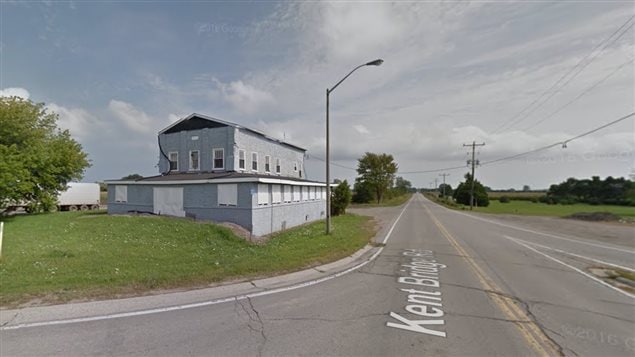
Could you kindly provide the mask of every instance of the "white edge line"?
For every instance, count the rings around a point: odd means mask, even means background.
[[[531,245],[537,246],[564,254],[584,259],[598,263],[611,266],[628,271],[635,272],[635,269],[604,261],[597,259],[592,258],[561,250],[536,243],[527,241],[518,238],[514,238],[517,240],[525,243]]]
[[[558,239],[570,241],[581,244],[583,244],[601,248],[614,250],[631,254],[635,254],[635,251],[629,249],[625,249],[604,245],[597,244],[586,242],[583,238],[573,239],[547,233],[536,231],[529,229],[511,225],[487,219],[480,217],[474,215],[468,214],[447,208],[437,203],[437,205],[451,212],[482,221],[517,230]]]
[[[0,327],[0,331],[11,330],[15,330],[25,328],[59,325],[105,320],[146,315],[194,308],[219,304],[232,301],[238,301],[255,297],[270,295],[293,290],[318,284],[347,274],[361,268],[373,260],[383,251],[384,247],[380,247],[369,259],[343,271],[321,278],[304,282],[286,287],[279,288],[252,293],[213,300],[187,304],[144,310],[88,317],[58,320],[28,323],[19,324],[11,326],[4,326]],[[410,204],[414,196],[408,202],[394,222],[383,240],[382,245],[387,242],[401,217]]]
[[[524,247],[549,259],[567,267],[595,281],[599,283],[628,297],[635,299],[635,295],[629,293],[615,287],[579,269],[539,251],[536,249],[526,244],[520,242],[514,238],[504,235],[503,237],[512,241]]]

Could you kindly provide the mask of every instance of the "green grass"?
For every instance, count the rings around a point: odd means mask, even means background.
[[[404,195],[393,197],[389,199],[384,200],[378,204],[374,202],[362,204],[352,204],[348,207],[353,208],[364,208],[379,207],[383,207],[398,206],[403,204],[409,200],[412,196],[411,192]]]
[[[575,213],[586,212],[609,212],[622,217],[635,217],[635,208],[626,206],[577,204],[567,205],[551,205],[543,203],[536,203],[529,201],[523,201],[513,200],[508,203],[502,203],[496,200],[490,200],[489,206],[485,207],[476,207],[473,209],[477,212],[496,214],[505,214],[564,217]],[[428,194],[423,194],[429,199],[452,209],[466,210],[470,207],[453,203],[449,204],[443,202],[434,195]]]
[[[211,224],[176,218],[135,216],[109,216],[102,212],[59,212],[48,214],[17,216],[5,219],[4,245],[0,262],[0,306],[13,306],[36,299],[48,303],[64,302],[73,299],[102,298],[133,295],[156,289],[201,286],[220,281],[269,276],[339,259],[351,254],[365,245],[375,233],[369,217],[350,215],[333,217],[333,235],[325,236],[322,221],[291,229],[276,235],[263,245],[253,244],[235,236],[229,229]]]
[[[626,206],[606,205],[597,205],[581,204],[563,205],[559,204],[555,205],[551,205],[543,203],[535,203],[528,201],[517,201],[513,200],[508,203],[501,203],[498,201],[490,200],[489,207],[478,207],[474,209],[478,212],[500,214],[536,215],[545,216],[557,216],[562,217],[581,212],[609,212],[624,217],[635,217],[635,208]]]
[[[501,191],[499,192],[488,192],[488,197],[492,200],[496,200],[503,196],[509,197],[510,199],[519,198],[538,198],[546,195],[546,191],[531,191],[527,192],[521,191]]]

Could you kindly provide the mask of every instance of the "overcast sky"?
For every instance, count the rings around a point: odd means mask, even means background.
[[[45,104],[60,115],[60,127],[68,129],[88,153],[93,165],[86,171],[85,182],[122,177],[129,173],[158,174],[156,132],[193,111],[251,127],[308,149],[307,172],[310,179],[324,179],[325,91],[355,66],[381,57],[383,66],[361,68],[331,94],[332,159],[333,177],[354,180],[356,161],[366,151],[393,154],[403,176],[418,187],[429,187],[439,173],[407,173],[466,165],[467,151],[463,143],[484,142],[477,157],[483,162],[520,153],[575,136],[635,111],[633,1],[413,2],[166,2],[4,2],[0,2],[0,95],[18,95]],[[567,145],[477,169],[477,178],[492,188],[545,188],[568,177],[627,176],[633,171],[635,159],[635,132],[632,118]],[[448,182],[454,186],[468,169],[448,170]]]

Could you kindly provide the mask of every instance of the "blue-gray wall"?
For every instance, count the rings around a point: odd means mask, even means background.
[[[218,171],[230,171],[234,170],[234,127],[226,126],[228,127],[208,128],[166,134],[164,133],[159,136],[163,153],[168,157],[170,152],[178,152],[178,172],[189,172],[189,152],[192,150],[199,150],[200,169],[192,172],[211,172],[213,167],[213,149],[218,148],[224,148],[224,170],[215,170]],[[168,159],[159,152],[159,171],[162,173],[168,171],[169,167]],[[192,137],[198,137],[198,140],[192,140]]]
[[[304,151],[290,147],[266,138],[243,129],[237,129],[234,135],[235,139],[234,155],[235,159],[234,166],[238,172],[238,152],[241,148],[246,151],[246,168],[245,172],[257,173],[251,170],[251,152],[258,152],[258,174],[267,174],[265,171],[265,155],[271,156],[271,175],[276,175],[275,168],[276,158],[281,158],[281,171],[280,176],[287,177],[300,177],[300,170],[302,174],[302,178],[306,178],[304,167]],[[298,171],[293,170],[294,161],[298,166]]]
[[[108,214],[126,214],[132,211],[153,212],[153,187],[183,187],[183,206],[186,216],[197,219],[218,222],[231,222],[239,225],[248,230],[255,236],[261,236],[317,220],[325,218],[325,200],[321,199],[277,204],[271,204],[271,184],[266,184],[269,200],[267,205],[258,205],[257,192],[259,185],[255,182],[237,183],[238,198],[237,207],[218,206],[218,191],[216,183],[171,185],[131,184],[127,185],[127,203],[115,203],[115,183],[108,183]]]

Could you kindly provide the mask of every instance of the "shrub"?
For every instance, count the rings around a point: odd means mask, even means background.
[[[499,202],[502,203],[508,203],[510,202],[510,198],[507,196],[502,196],[499,198]]]

